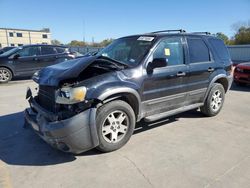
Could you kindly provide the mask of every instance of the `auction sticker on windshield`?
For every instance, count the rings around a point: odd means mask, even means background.
[[[154,37],[142,36],[141,36],[136,40],[145,41],[153,41],[154,39]]]

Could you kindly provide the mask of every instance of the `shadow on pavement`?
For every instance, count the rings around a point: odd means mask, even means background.
[[[23,118],[23,112],[19,112],[17,113],[11,114],[3,116],[0,116],[0,160],[1,160],[10,165],[42,166],[51,165],[70,162],[75,160],[77,158],[74,156],[86,156],[99,155],[103,153],[95,149],[76,155],[64,153],[54,149],[46,143],[37,135],[33,131],[29,129],[24,129],[23,126],[24,121]],[[142,120],[137,124],[135,129],[134,134],[136,134],[155,128],[162,126],[166,126],[171,125],[171,123],[179,120],[179,118],[203,118],[204,116],[200,112],[196,110],[191,111],[187,112],[174,116],[154,122],[147,123]]]
[[[234,83],[233,83],[230,89],[230,90],[239,91],[250,92],[250,85],[240,86],[238,86]]]
[[[24,121],[23,118],[23,112],[15,113],[3,116],[0,116],[0,160],[10,165],[15,165],[38,166],[42,166],[51,165],[70,162],[76,160],[75,156],[71,154],[63,153],[54,149],[47,144],[38,136],[30,129],[24,129],[23,126]]]

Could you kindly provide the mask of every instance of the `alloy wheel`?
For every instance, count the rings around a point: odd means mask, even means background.
[[[211,98],[211,106],[212,110],[216,112],[217,111],[219,110],[222,104],[222,99],[223,101],[222,94],[219,90],[216,90],[213,94]]]
[[[11,76],[9,72],[10,71],[8,71],[4,69],[0,69],[0,80],[1,82],[5,82],[9,80]]]
[[[126,113],[125,112],[118,110],[109,114],[105,119],[102,125],[102,135],[106,142],[107,141],[109,143],[116,143],[123,139],[126,134],[128,130],[129,123],[129,119]]]

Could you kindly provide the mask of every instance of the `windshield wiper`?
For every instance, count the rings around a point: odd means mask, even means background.
[[[108,62],[113,62],[117,64],[122,65],[124,67],[129,67],[129,65],[125,63],[118,61],[112,58],[105,56],[101,55],[97,58],[100,59],[104,59],[110,61]]]

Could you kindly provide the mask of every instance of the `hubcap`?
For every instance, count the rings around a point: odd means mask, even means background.
[[[0,69],[0,81],[5,81],[9,80],[10,76],[10,73],[7,71],[3,69]]]
[[[211,107],[213,111],[218,111],[220,109],[222,102],[222,95],[220,91],[218,90],[216,90],[213,94],[211,100]]]
[[[119,111],[114,111],[107,116],[102,125],[102,135],[105,140],[106,141],[110,143],[116,143],[123,139],[123,138],[126,134],[128,130],[129,121],[128,117],[125,112]]]

